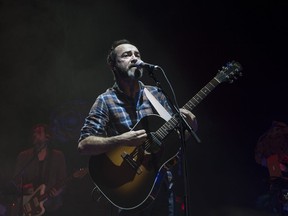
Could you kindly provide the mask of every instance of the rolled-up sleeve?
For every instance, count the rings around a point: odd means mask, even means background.
[[[105,97],[99,96],[94,103],[90,110],[89,114],[85,119],[84,125],[83,126],[80,132],[80,135],[79,142],[87,137],[92,135],[97,136],[107,136],[107,132],[106,130],[107,124],[109,121],[108,109],[105,101]]]

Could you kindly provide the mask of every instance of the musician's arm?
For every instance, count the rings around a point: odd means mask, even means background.
[[[51,188],[49,192],[49,196],[51,197],[55,197],[60,195],[63,191],[63,188],[58,189],[58,190],[55,188]]]
[[[145,140],[147,136],[146,131],[142,129],[143,130],[131,131],[127,132],[120,135],[109,137],[105,137],[95,136],[91,135],[85,138],[78,143],[78,149],[81,154],[90,155],[97,155],[103,153],[104,153],[113,149],[120,146],[137,146],[143,143]]]

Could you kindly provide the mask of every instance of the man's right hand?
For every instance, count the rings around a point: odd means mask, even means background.
[[[120,135],[119,135],[118,139],[119,137],[120,142],[127,146],[138,146],[142,144],[146,140],[147,136],[146,130],[142,129],[141,130],[133,131],[126,132]]]

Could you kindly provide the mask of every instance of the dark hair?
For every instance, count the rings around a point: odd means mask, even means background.
[[[118,40],[113,42],[111,47],[108,53],[107,60],[107,64],[111,67],[109,68],[113,68],[115,65],[116,57],[115,48],[120,45],[123,44],[131,44],[131,42],[129,40],[125,39],[120,39],[122,40]]]

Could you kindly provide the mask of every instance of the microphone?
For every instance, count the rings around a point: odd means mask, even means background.
[[[133,63],[133,66],[139,68],[143,68],[147,70],[152,71],[158,68],[159,68],[159,66],[143,62],[142,60],[138,60],[134,65]]]

